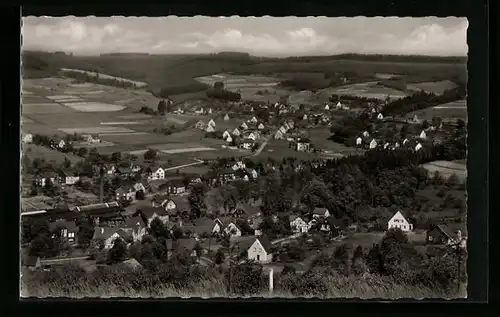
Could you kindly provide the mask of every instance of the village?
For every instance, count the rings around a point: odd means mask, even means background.
[[[309,56],[291,49],[324,41],[308,41],[326,30],[304,28],[262,37],[277,43],[287,38],[290,48],[271,56],[222,49],[198,54],[194,51],[227,37],[238,35],[231,19],[217,19],[229,28],[213,34],[180,33],[179,40],[201,37],[182,54],[163,53],[171,39],[148,48],[142,53],[109,53],[125,43],[132,48],[142,41],[111,41],[105,52],[80,54],[59,48],[23,50],[22,110],[21,115],[20,243],[21,285],[26,296],[199,297],[271,296],[298,297],[452,298],[464,293],[467,282],[467,123],[467,56],[334,54],[330,46]],[[131,33],[127,22],[117,28],[122,18],[108,18],[115,22],[90,29],[104,31],[110,39]],[[43,18],[26,18],[27,33],[37,38]],[[160,25],[178,22],[175,17],[156,21]],[[363,36],[351,42],[369,45]],[[63,29],[73,23],[53,22]]]

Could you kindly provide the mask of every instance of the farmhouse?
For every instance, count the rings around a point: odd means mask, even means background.
[[[343,106],[340,102],[339,100],[336,105],[337,110],[338,109],[342,109]]]
[[[200,120],[196,122],[195,127],[196,129],[203,130],[205,129],[205,123],[202,121]]]
[[[240,128],[244,130],[248,129],[248,125],[244,122],[240,125]]]
[[[275,133],[274,137],[275,139],[280,140],[284,138],[283,133],[282,134],[281,130],[279,130]]]
[[[426,139],[427,137],[427,136],[424,130],[422,130],[419,136],[421,139]]]
[[[116,173],[123,177],[128,177],[132,175],[133,173],[130,167],[128,167],[120,166],[116,168]]]
[[[25,143],[32,143],[33,141],[33,135],[28,133],[29,134],[24,134],[22,137],[22,142]]]
[[[330,110],[330,108],[328,104],[326,104],[324,108],[324,110]]]
[[[232,168],[235,172],[237,170],[246,168],[246,167],[245,163],[241,161],[237,161],[232,167]]]
[[[148,181],[162,180],[165,179],[165,171],[162,167],[156,166],[151,166],[146,169],[146,172]]]
[[[85,143],[86,142],[92,144],[96,143],[100,143],[101,141],[101,139],[97,136],[98,135],[94,136],[91,134],[83,134],[82,137]]]
[[[385,117],[381,114],[383,113],[379,113],[377,116],[378,121],[379,120],[381,120]]]
[[[415,151],[419,151],[422,147],[421,143],[417,143],[417,145],[415,147]]]
[[[232,133],[233,136],[240,136],[240,131],[236,128],[235,128]]]
[[[262,124],[264,123],[259,123],[258,127],[256,127],[260,130],[262,130],[266,127]]]
[[[47,180],[50,180],[53,184],[57,182],[58,176],[56,173],[47,171],[45,173],[44,171],[41,175],[37,176],[36,180],[35,180],[38,186],[44,187],[47,183]]]
[[[164,209],[166,208],[158,207],[149,207],[146,206],[139,208],[137,212],[133,215],[136,216],[141,216],[144,222],[148,227],[155,218],[158,218],[164,223],[168,222],[169,218],[168,212]]]
[[[426,244],[445,245],[449,245],[453,244],[462,243],[465,239],[462,235],[461,225],[457,227],[452,224],[445,224],[439,225],[433,224],[427,232],[426,235]]]
[[[178,195],[186,192],[186,187],[183,181],[179,179],[175,179],[177,180],[172,180],[168,182],[167,187],[167,191],[169,194]]]
[[[222,137],[225,141],[227,138],[228,137],[230,137],[230,133],[226,130],[225,130],[222,135]]]
[[[404,232],[408,232],[413,230],[413,225],[409,223],[400,211],[398,211],[388,222],[388,230],[392,229],[393,228],[398,228],[402,230]]]
[[[49,223],[49,229],[51,233],[52,231],[52,237],[59,236],[62,238],[67,240],[70,244],[76,243],[76,237],[78,233],[79,229],[76,224],[75,221],[68,221],[64,219]]]
[[[281,126],[279,130],[279,132],[282,132],[280,133],[285,134],[286,133],[288,129],[284,126]]]
[[[253,117],[248,121],[254,124],[256,124],[258,121],[256,117],[255,116]]]
[[[116,239],[120,238],[126,241],[131,241],[133,238],[127,231],[117,227],[95,227],[94,234],[92,240],[95,247],[99,246],[100,242],[103,242],[104,249],[111,249]]]
[[[210,119],[210,121],[208,123],[209,126],[211,126],[215,127],[216,125],[215,121],[212,119]]]
[[[80,180],[80,176],[77,175],[76,171],[75,171],[68,169],[61,169],[59,172],[57,181],[59,184],[66,185],[74,185]]]
[[[215,130],[214,126],[209,124],[206,128],[205,131],[209,133],[214,132],[215,132]]]
[[[53,140],[52,141],[52,145],[53,147],[61,149],[65,147],[66,146],[66,142],[62,139],[59,140],[55,139]]]
[[[377,146],[377,141],[374,139],[373,138],[369,145],[369,148],[372,149],[376,148]]]
[[[212,114],[212,109],[211,107],[208,111],[208,114]]]
[[[226,137],[225,140],[226,142],[231,143],[233,142],[233,139],[230,135]]]
[[[203,114],[205,112],[204,108],[200,108],[196,110],[195,109],[195,114]]]
[[[308,120],[308,118],[307,114],[304,114],[302,118],[304,120]]]
[[[228,121],[230,118],[228,114],[225,114],[224,119],[224,121]]]
[[[292,215],[292,216],[289,217],[290,227],[293,233],[304,233],[308,232],[310,227],[309,226],[301,217]]]
[[[138,182],[132,185],[128,185],[118,188],[115,192],[116,197],[115,197],[118,202],[122,199],[129,200],[134,200],[137,192],[141,190],[145,194],[146,190],[143,184]]]
[[[272,245],[270,241],[264,236],[258,236],[251,245],[247,251],[249,261],[250,260],[256,261],[260,263],[268,263],[272,261]]]

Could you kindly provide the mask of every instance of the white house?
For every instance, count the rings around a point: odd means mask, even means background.
[[[269,241],[265,236],[258,236],[255,240],[247,250],[248,258],[250,260],[256,261],[260,263],[268,263],[272,261],[272,245]]]
[[[258,129],[261,130],[265,128],[265,127],[261,122],[258,126]]]
[[[230,137],[230,133],[226,130],[225,130],[222,135],[222,137],[224,140],[228,137]]]
[[[203,121],[199,120],[195,125],[195,128],[202,130],[205,129],[205,123]]]
[[[215,129],[213,125],[209,124],[208,124],[205,130],[205,131],[210,133],[211,132],[215,132]]]
[[[175,210],[177,207],[176,202],[171,199],[169,199],[161,203],[161,206],[165,208],[167,211],[171,210]]]
[[[255,116],[253,117],[249,120],[249,122],[254,123],[254,124],[258,122],[257,118]]]
[[[384,118],[382,114],[383,113],[379,113],[377,116],[378,121],[379,120],[382,120]]]
[[[408,141],[408,139],[405,138],[402,143],[404,146]]]
[[[244,122],[239,126],[244,130],[248,129],[248,125]]]
[[[285,126],[281,126],[279,130],[282,134],[285,134],[287,132],[287,128]]]
[[[214,120],[212,118],[208,123],[208,125],[212,125],[214,128],[216,125],[216,124]]]
[[[290,216],[290,227],[293,233],[304,233],[308,232],[310,228],[307,222],[304,221],[301,217],[295,216]]]
[[[208,112],[208,114],[212,114],[212,108],[210,108]]]
[[[97,136],[95,136],[95,137],[90,134],[84,134],[82,136],[85,142],[90,143],[100,143],[101,141],[99,137]]]
[[[388,222],[388,230],[394,228],[398,228],[402,230],[404,232],[408,232],[413,230],[413,225],[409,223],[400,211],[398,211]]]
[[[376,148],[377,146],[377,141],[374,139],[373,138],[369,145],[369,148],[372,149]]]
[[[424,130],[423,129],[419,136],[421,139],[426,139],[427,136]]]
[[[165,179],[165,170],[161,167],[152,167],[148,169],[148,181],[161,180]]]
[[[296,149],[297,151],[306,152],[310,150],[310,143],[305,141],[298,141],[296,144]]]
[[[388,148],[390,144],[389,143],[385,143],[383,148],[386,149]]]
[[[343,106],[340,102],[339,100],[336,105],[336,108],[339,109],[343,108]]]
[[[225,141],[229,143],[233,142],[233,139],[230,135],[226,137],[225,140]]]
[[[241,232],[237,225],[232,222],[231,222],[224,228],[224,232],[231,237],[240,237],[242,233]]]
[[[28,133],[28,134],[23,135],[22,140],[23,143],[32,143],[33,141],[33,135]]]
[[[378,111],[374,108],[372,108],[371,111],[372,113],[376,113]]]
[[[284,138],[283,133],[279,130],[275,133],[274,138],[279,140]]]
[[[248,139],[252,139],[254,141],[257,139],[256,134],[254,132],[250,132],[252,133],[249,133],[247,137]]]
[[[368,131],[364,131],[363,134],[364,137],[369,137],[370,135]]]
[[[240,145],[241,148],[249,150],[253,147],[255,143],[254,140],[250,139],[246,138],[248,139],[243,140]]]
[[[240,132],[236,127],[232,132],[232,135],[236,136],[240,136],[241,133]]]
[[[417,143],[417,145],[415,147],[415,151],[419,151],[422,147],[423,146],[419,143]]]
[[[362,143],[362,139],[363,138],[359,137],[356,139],[356,145],[361,145]]]
[[[324,110],[330,110],[330,108],[328,104],[326,104],[324,108]]]
[[[401,147],[400,146],[399,142],[396,142],[394,147],[397,148]]]
[[[224,117],[224,121],[228,121],[230,119],[227,113]]]
[[[243,161],[239,161],[235,163],[232,167],[233,170],[235,171],[241,169],[245,169],[246,167],[245,163],[241,162]]]
[[[254,112],[254,107],[251,107],[250,111],[253,112]]]
[[[308,118],[307,114],[304,114],[302,119],[304,120],[308,120]]]
[[[199,109],[198,109],[194,112],[197,114],[203,114],[205,112],[203,108]]]

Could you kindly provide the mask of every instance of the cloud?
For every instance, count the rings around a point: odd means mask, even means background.
[[[348,18],[342,19],[304,19],[280,20],[275,18],[241,19],[194,18],[187,21],[180,18],[154,19],[112,18],[30,18],[23,19],[23,41],[25,49],[35,49],[55,51],[60,50],[83,54],[118,52],[185,53],[203,53],[223,51],[242,51],[257,55],[320,55],[346,53],[416,54],[439,55],[458,55],[467,53],[466,36],[467,22],[457,23],[447,21],[447,28],[438,20],[405,19],[386,21],[382,19],[365,18],[362,22]]]

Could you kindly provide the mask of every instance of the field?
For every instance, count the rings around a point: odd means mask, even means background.
[[[314,129],[310,129],[306,132],[309,138],[313,144],[322,150],[326,152],[327,155],[340,154],[344,155],[357,154],[361,154],[362,150],[357,149],[354,147],[348,147],[343,144],[340,144],[327,139],[331,136],[330,131],[326,128],[318,128]]]
[[[428,170],[432,176],[437,170],[443,177],[447,178],[453,174],[455,174],[461,181],[465,181],[467,177],[467,168],[465,163],[461,162],[437,161],[424,164],[423,167]]]
[[[452,89],[457,87],[457,84],[451,81],[447,80],[441,80],[443,81],[427,82],[415,83],[409,84],[407,85],[407,89],[417,91],[424,91],[429,93],[433,93],[439,95],[443,94],[445,90],[447,90]]]
[[[53,162],[58,164],[62,164],[65,158],[69,159],[73,164],[83,159],[79,157],[71,154],[66,154],[43,146],[32,144],[23,144],[22,148],[23,152],[26,156],[32,160],[35,158],[40,158],[40,159],[44,158],[48,162]]]
[[[433,107],[415,111],[407,114],[407,118],[412,118],[416,114],[420,119],[430,121],[434,117],[440,117],[446,120],[451,120],[460,119],[467,120],[467,107],[466,100],[462,100],[460,101],[452,102],[440,105]]]
[[[357,84],[345,85],[340,87],[324,89],[320,91],[321,94],[325,94],[329,96],[333,94],[343,96],[341,95],[369,98],[384,100],[388,97],[392,99],[398,99],[406,97],[407,95],[405,92],[390,88],[378,85],[376,81],[369,81],[371,82],[355,83]]]
[[[121,81],[132,83],[138,86],[139,87],[145,86],[148,84],[146,83],[132,80],[120,77],[113,76],[105,74],[88,71],[83,70],[75,69],[62,68],[63,71],[67,71],[84,73],[94,77],[99,76],[100,78],[111,79],[115,79]]]

